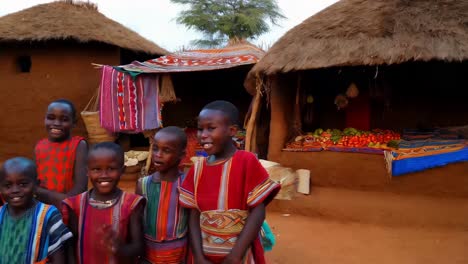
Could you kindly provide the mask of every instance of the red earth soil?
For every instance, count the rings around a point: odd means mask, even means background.
[[[415,264],[468,263],[468,252],[466,248],[468,241],[468,229],[446,228],[431,228],[393,227],[382,225],[351,222],[342,222],[328,219],[308,217],[297,215],[284,216],[280,213],[269,211],[267,219],[276,235],[277,243],[272,252],[268,252],[267,256],[270,263],[279,264],[290,263],[337,264]]]
[[[384,264],[388,263],[413,264],[468,263],[468,252],[465,247],[468,243],[468,220],[468,206],[465,199],[455,197],[449,198],[381,192],[367,192],[352,190],[328,188],[314,188],[313,194],[306,196],[299,196],[291,201],[273,201],[268,210],[267,219],[276,236],[277,243],[272,252],[267,253],[268,262],[273,264],[294,263],[353,264]],[[129,191],[134,191],[134,183],[125,181],[120,186]]]

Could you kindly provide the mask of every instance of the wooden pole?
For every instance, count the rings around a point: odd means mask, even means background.
[[[261,98],[261,94],[259,90],[257,90],[256,94],[253,99],[252,104],[252,110],[249,117],[248,118],[246,128],[246,135],[245,150],[253,152],[257,150],[257,146],[255,145],[256,139],[255,141],[256,135],[256,122],[258,115],[260,106]]]
[[[300,135],[302,132],[301,111],[301,103],[300,105],[301,97],[301,91],[302,77],[301,73],[298,73],[297,79],[296,94],[295,99],[294,114],[294,118],[293,137]]]

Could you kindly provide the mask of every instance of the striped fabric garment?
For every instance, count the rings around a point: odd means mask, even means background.
[[[74,212],[78,219],[77,263],[82,264],[98,263],[103,264],[135,263],[135,259],[119,257],[109,254],[102,243],[103,229],[106,227],[110,227],[120,240],[125,241],[128,239],[128,232],[131,214],[138,205],[145,202],[144,198],[139,195],[123,192],[116,203],[110,207],[102,209],[96,208],[90,205],[89,196],[89,191],[73,197],[68,198],[63,201],[64,205],[62,212],[65,223],[69,222],[70,211]]]
[[[0,263],[45,263],[48,257],[63,248],[64,243],[69,239],[72,238],[72,234],[64,224],[61,216],[58,210],[53,206],[37,202],[35,206],[29,209],[25,214],[18,218],[12,217],[8,211],[8,203],[0,208],[0,246],[1,250],[0,259]]]
[[[173,264],[184,263],[186,255],[187,247],[188,210],[179,205],[178,201],[179,193],[178,189],[184,180],[184,176],[179,177],[177,181],[173,182],[163,181],[154,181],[151,175],[138,180],[138,185],[143,195],[148,201],[145,213],[145,236],[146,252],[145,259],[150,263],[157,264],[162,263]]]
[[[204,255],[213,263],[222,263],[225,257],[232,249],[247,220],[249,210],[262,203],[268,204],[279,191],[280,185],[269,178],[268,174],[257,159],[254,154],[244,151],[237,151],[230,159],[214,163],[207,163],[206,159],[199,160],[189,172],[180,189],[179,201],[184,207],[200,210],[200,224]],[[264,252],[259,235],[253,242],[243,259],[242,263],[265,263]],[[189,263],[194,260],[189,258]]]
[[[393,176],[398,176],[410,173],[426,170],[432,168],[444,166],[451,163],[464,162],[468,162],[468,147],[466,147],[461,149],[447,152],[445,151],[428,152],[431,153],[426,155],[416,154],[408,154],[398,158],[400,159],[395,158],[395,151],[385,151],[385,159],[388,173]]]
[[[455,145],[432,146],[426,146],[418,148],[403,148],[392,151],[393,160],[399,160],[411,158],[422,157],[436,155],[440,154],[456,152],[461,150],[465,148],[465,146],[461,144],[457,144]]]
[[[100,113],[100,122],[101,126],[111,132],[140,132],[161,127],[162,120],[160,115],[161,107],[158,94],[159,90],[159,75],[153,75],[144,77],[140,76],[133,77],[132,75],[121,72],[110,66],[103,66],[100,89],[100,101],[99,105]]]

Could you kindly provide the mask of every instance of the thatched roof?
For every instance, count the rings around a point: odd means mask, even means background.
[[[35,6],[15,13],[9,14],[0,18],[0,42],[21,41],[37,41],[58,40],[73,39],[79,42],[90,42],[94,41],[108,44],[131,50],[157,55],[167,54],[168,52],[135,32],[112,20],[100,13],[95,5],[87,3],[73,3],[60,1]]]
[[[460,61],[468,59],[468,0],[342,0],[311,17],[285,34],[279,41],[275,43],[260,62],[253,68],[252,72],[262,72],[266,74],[338,66],[396,64],[411,61],[427,61],[431,60]]]

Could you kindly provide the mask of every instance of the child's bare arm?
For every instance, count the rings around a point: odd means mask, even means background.
[[[73,178],[74,184],[71,190],[66,194],[68,197],[77,195],[87,190],[88,180],[86,171],[87,163],[87,154],[88,150],[87,143],[82,140],[78,145],[76,151],[74,169]]]
[[[74,264],[76,263],[75,248],[75,240],[76,239],[72,238],[65,244],[65,249],[67,262],[64,263],[70,264]]]
[[[46,263],[57,264],[61,264],[68,263],[66,260],[65,250],[63,248],[59,250],[58,250],[52,254],[52,255],[48,257],[48,262]]]
[[[207,264],[212,262],[210,262],[205,258],[202,247],[201,235],[200,222],[200,213],[198,209],[190,209],[189,222],[190,242],[195,260],[195,263]]]
[[[115,253],[120,256],[127,257],[134,257],[143,255],[144,251],[144,245],[143,238],[144,240],[142,221],[143,223],[143,215],[145,203],[144,202],[140,202],[133,212],[130,217],[130,221],[129,225],[130,231],[130,243],[118,245]]]
[[[138,180],[135,188],[135,194],[143,196],[141,188],[141,180],[142,179]]]
[[[246,221],[246,223],[238,238],[236,243],[230,254],[226,257],[223,263],[227,264],[230,263],[240,263],[247,250],[251,245],[254,240],[258,235],[262,224],[265,218],[265,204],[261,203],[250,211],[249,215]]]
[[[65,242],[64,247],[64,251],[66,255],[66,261],[63,263],[74,264],[76,263],[75,247],[78,236],[78,218],[74,211],[67,205],[63,203],[62,206],[62,214],[64,223],[65,223],[73,235],[74,236]]]
[[[61,204],[61,200],[62,201],[67,198],[67,195],[65,194],[49,190],[41,187],[37,187],[36,190],[36,198],[40,201],[44,203],[53,205],[59,208]]]

